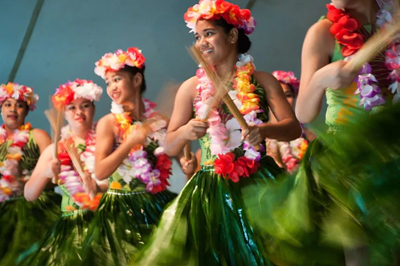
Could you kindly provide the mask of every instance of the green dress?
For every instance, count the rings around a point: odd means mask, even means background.
[[[10,266],[15,265],[18,255],[29,248],[34,243],[42,239],[53,222],[59,217],[60,213],[59,206],[61,197],[53,191],[47,190],[36,200],[32,202],[26,201],[23,196],[23,189],[19,192],[15,193],[13,197],[0,204],[0,266]],[[39,148],[34,140],[32,131],[31,129],[28,141],[23,149],[23,156],[20,162],[20,168],[32,171],[35,167],[40,154]],[[11,141],[8,141],[0,146],[0,160],[4,161],[9,145],[11,145]]]
[[[81,265],[116,265],[121,266],[129,264],[130,258],[133,254],[142,248],[147,241],[149,235],[158,222],[165,206],[177,195],[167,190],[154,194],[146,191],[146,185],[133,176],[133,170],[125,168],[123,163],[109,178],[109,188],[102,198],[94,218],[89,227],[88,233],[84,243],[83,255],[87,264]],[[148,156],[153,156],[155,150],[159,145],[154,141],[145,147]],[[127,183],[124,179],[125,174],[131,176],[131,181]],[[122,140],[116,138],[115,146],[119,145]]]
[[[87,235],[88,227],[94,215],[92,211],[85,209],[83,209],[75,203],[73,198],[64,185],[59,185],[63,192],[61,207],[62,214],[52,226],[43,239],[33,245],[19,257],[19,265],[34,266],[32,265],[43,266],[49,265],[53,266],[76,265],[89,265],[83,260],[84,256],[82,254],[83,250],[82,245],[83,241]],[[81,144],[77,146],[79,152],[85,151],[85,144]]]
[[[257,187],[250,187],[245,193],[252,220],[263,228],[263,234],[273,237],[272,245],[266,245],[267,252],[277,265],[345,265],[344,251],[364,246],[368,247],[370,265],[394,265],[396,253],[398,254],[399,227],[398,203],[400,199],[398,191],[400,174],[398,158],[399,152],[397,145],[400,141],[399,137],[394,133],[400,126],[398,121],[399,106],[392,106],[375,114],[367,112],[359,104],[359,95],[354,95],[357,86],[354,82],[349,88],[337,90],[326,89],[327,105],[326,122],[329,127],[328,132],[322,134],[310,144],[298,172],[281,179],[274,185],[265,187],[261,194],[256,192]],[[384,67],[384,55],[380,54],[370,62],[375,76],[381,88],[387,87],[389,82],[386,78],[390,72]],[[341,47],[337,42],[331,61],[342,60]],[[371,26],[364,26],[361,31],[369,38],[376,29]],[[389,95],[386,102],[390,102]]]
[[[164,212],[159,225],[145,249],[141,252],[132,265],[229,265],[233,266],[246,265],[272,265],[264,253],[264,241],[269,241],[268,236],[263,240],[258,232],[258,228],[254,227],[247,217],[245,203],[246,199],[242,194],[243,189],[252,184],[257,186],[274,181],[275,177],[282,172],[271,157],[266,156],[265,152],[261,152],[260,166],[256,172],[247,178],[242,178],[236,183],[226,179],[215,173],[214,167],[208,163],[216,159],[210,152],[210,139],[208,134],[199,140],[202,152],[201,169],[191,178],[178,196]],[[261,104],[266,103],[264,90],[252,77],[252,82],[256,87],[255,93],[259,96]],[[221,116],[225,124],[232,116],[226,106],[218,106],[218,111]],[[258,118],[263,121],[268,121],[267,106],[260,106],[265,111],[258,114]],[[242,156],[244,152],[242,145],[234,150],[235,156]]]

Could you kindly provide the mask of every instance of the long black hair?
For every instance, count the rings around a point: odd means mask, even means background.
[[[125,67],[121,69],[120,70],[120,71],[125,72],[131,75],[132,77],[138,73],[140,73],[142,76],[141,92],[142,94],[145,92],[146,88],[146,82],[144,74],[145,70],[145,66],[144,64],[140,70],[138,67],[136,67],[125,65]]]
[[[248,36],[245,34],[243,29],[238,29],[239,34],[238,35],[238,52],[241,53],[247,53],[251,47],[251,42]],[[228,34],[234,26],[230,24],[227,23],[225,19],[221,18],[217,20],[213,20],[216,26],[222,27],[223,28],[225,33]]]

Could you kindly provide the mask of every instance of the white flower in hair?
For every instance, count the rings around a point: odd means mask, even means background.
[[[14,92],[12,96],[12,98],[16,99],[17,100],[18,100],[20,96],[20,92],[22,92],[23,87],[20,85],[14,85]]]
[[[95,84],[91,82],[87,82],[82,85],[79,85],[75,86],[74,91],[75,92],[74,99],[83,98],[87,99],[91,101],[98,101],[100,98],[103,91],[103,89]]]

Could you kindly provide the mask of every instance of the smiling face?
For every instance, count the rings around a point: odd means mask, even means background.
[[[86,99],[82,98],[78,98],[70,103],[65,108],[65,118],[71,127],[76,129],[81,128],[87,129],[91,128],[95,111],[94,104],[90,101]]]
[[[141,89],[142,77],[140,73],[137,73],[134,75],[124,71],[115,71],[117,72],[108,71],[106,74],[106,78],[105,80],[107,88],[107,94],[114,102],[118,104],[122,104],[127,102],[131,102],[133,99]]]
[[[25,118],[29,111],[26,102],[22,101],[18,101],[12,98],[9,98],[5,100],[1,106],[2,118],[4,122],[7,127],[13,130],[18,128],[19,127],[24,124]]]
[[[229,55],[237,50],[236,44],[237,38],[235,40],[234,36],[230,33],[227,34],[223,28],[219,26],[216,26],[214,21],[210,20],[199,20],[196,25],[196,33],[195,35],[196,41],[195,45],[198,50],[200,50],[203,57],[207,62],[209,64],[213,66],[218,65],[225,61]]]

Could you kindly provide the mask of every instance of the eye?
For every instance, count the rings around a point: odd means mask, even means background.
[[[195,38],[196,41],[199,41],[200,40],[200,36],[196,35]]]
[[[10,103],[6,103],[5,105],[6,107],[10,107],[12,105]]]
[[[115,79],[114,77],[114,82],[117,82],[121,80],[121,78],[120,77],[116,77]]]
[[[206,32],[205,35],[207,37],[214,35],[213,34],[213,32]]]
[[[68,110],[74,110],[75,108],[75,106],[68,106]]]
[[[106,86],[109,86],[111,83],[110,82],[106,82]]]
[[[91,104],[87,103],[82,106],[85,108],[89,108],[91,106],[89,105]]]

